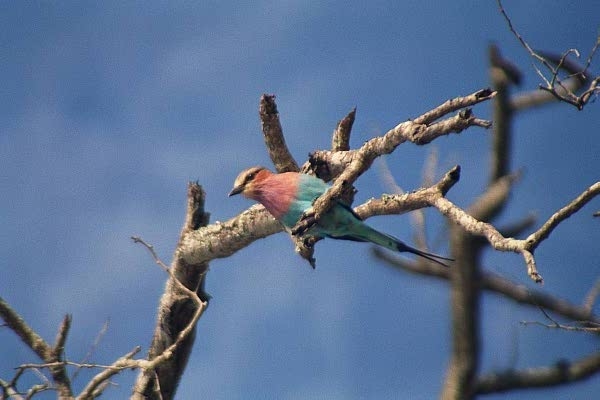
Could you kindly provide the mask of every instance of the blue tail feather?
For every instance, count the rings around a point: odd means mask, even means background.
[[[360,225],[360,233],[354,233],[341,236],[328,236],[335,239],[350,240],[360,242],[370,242],[394,251],[411,253],[419,256],[436,263],[445,267],[449,267],[450,266],[442,261],[454,261],[453,259],[422,251],[408,245],[396,238],[392,236],[378,231],[363,223]]]

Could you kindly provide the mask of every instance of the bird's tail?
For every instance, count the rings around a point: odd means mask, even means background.
[[[422,251],[408,245],[393,236],[380,232],[372,228],[365,224],[363,224],[361,231],[352,235],[353,237],[348,239],[359,241],[368,241],[391,250],[401,252],[406,252],[414,254],[446,267],[450,266],[442,261],[454,261],[453,259]]]

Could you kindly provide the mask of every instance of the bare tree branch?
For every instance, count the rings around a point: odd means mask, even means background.
[[[592,333],[600,333],[600,327],[588,327],[569,325],[557,323],[556,321],[548,324],[545,324],[539,321],[521,321],[521,325],[536,325],[541,326],[547,328],[552,328],[561,329],[569,331],[576,331]]]
[[[540,311],[541,311],[547,320],[551,321],[551,324],[544,324],[538,321],[521,321],[521,325],[531,325],[531,324],[543,326],[547,328],[555,328],[567,330],[576,331],[595,333],[600,332],[600,323],[595,323],[588,321],[578,321],[578,325],[568,325],[560,323],[550,316],[548,312],[542,307],[540,307]],[[580,326],[583,324],[587,325],[589,326]],[[585,309],[585,304],[583,308]]]
[[[439,106],[415,119],[413,122],[418,125],[429,125],[448,114],[470,107],[493,98],[497,93],[487,88],[475,92],[469,95],[448,100]],[[403,122],[385,135],[389,134],[393,131],[400,135],[406,128],[402,127],[404,123]],[[444,132],[439,132],[439,136],[454,132],[452,131],[446,131]],[[406,140],[412,141],[409,137]],[[415,143],[419,145],[423,143]]]
[[[289,151],[285,142],[280,122],[274,95],[263,94],[260,100],[259,115],[261,120],[263,133],[267,149],[269,152],[270,157],[278,172],[299,171],[298,165]]]
[[[504,226],[498,228],[499,232],[505,237],[518,237],[524,232],[531,229],[535,224],[537,220],[535,213],[530,213],[530,214],[518,220]]]
[[[10,329],[17,334],[26,345],[38,355],[40,359],[44,360],[48,358],[52,352],[52,347],[32,329],[17,312],[13,310],[10,306],[4,299],[0,297],[0,315]]]
[[[492,225],[478,221],[443,197],[436,198],[432,205],[438,209],[441,213],[449,218],[471,234],[486,237],[493,248],[502,251],[510,251],[518,253],[524,257],[527,267],[528,274],[535,282],[542,283],[542,276],[538,273],[533,253],[542,241],[546,239],[549,235],[560,223],[582,207],[594,197],[600,193],[600,182],[597,182],[570,203],[550,217],[548,221],[537,231],[531,234],[528,238],[521,240],[503,237]]]
[[[14,386],[10,383],[0,379],[0,387],[2,388],[3,392],[2,399],[9,398],[13,399],[14,400],[23,400],[23,396],[22,396],[15,390]]]
[[[490,79],[493,83],[494,88],[497,90],[500,88],[505,88],[511,85],[520,86],[523,78],[521,72],[518,67],[501,55],[500,50],[496,44],[491,44],[488,48],[488,52],[490,67]]]
[[[55,343],[52,349],[54,358],[60,359],[64,353],[64,349],[70,327],[71,325],[72,319],[71,315],[67,314],[63,319],[61,326],[60,326],[55,339]]]
[[[530,245],[533,251],[542,241],[546,239],[555,228],[563,221],[579,210],[592,199],[600,193],[600,182],[596,182],[575,199],[555,213],[548,219],[540,229],[529,236],[526,240]]]
[[[444,400],[456,400],[469,399],[474,392],[473,387],[473,382],[479,367],[480,341],[479,333],[480,317],[479,307],[480,290],[475,283],[480,279],[479,256],[480,249],[472,239],[469,234],[456,225],[450,225],[450,247],[452,251],[452,256],[455,260],[453,268],[450,268],[452,324],[451,334],[452,340],[452,348],[448,367],[440,398]]]
[[[504,372],[487,374],[479,378],[476,385],[476,393],[483,394],[501,392],[518,389],[555,386],[585,379],[600,371],[600,351],[573,362],[561,361],[552,366],[548,367],[531,368],[523,370],[513,370]]]
[[[285,230],[283,226],[266,211],[262,205],[254,205],[226,222],[218,222],[189,233],[183,237],[181,250],[179,254],[185,262],[190,263],[206,262],[218,258],[226,258],[257,240]]]
[[[350,149],[350,136],[353,124],[355,119],[356,113],[356,106],[341,120],[338,123],[334,132],[332,136],[332,144],[331,151],[346,151]]]
[[[491,45],[489,49],[490,63],[490,77],[493,87],[497,93],[495,99],[492,103],[493,119],[494,123],[492,131],[492,144],[490,153],[491,167],[489,181],[492,184],[509,174],[511,170],[510,159],[512,148],[511,131],[512,111],[509,94],[511,82],[517,85],[521,82],[520,72],[507,60],[502,57],[499,50],[496,45]],[[485,221],[489,220],[500,211],[502,207],[497,207],[506,203],[501,201],[498,206],[488,212],[489,216]]]
[[[444,175],[441,180],[430,187],[419,189],[413,192],[396,195],[384,195],[379,199],[372,198],[365,203],[354,208],[354,211],[363,219],[378,215],[401,214],[430,206],[434,202],[436,198],[445,196],[448,191],[460,180],[460,166],[455,166]]]
[[[124,355],[113,363],[111,366],[107,366],[104,370],[92,378],[78,396],[79,399],[90,399],[98,397],[101,394],[110,378],[118,373],[125,368],[133,366],[130,362],[133,357],[142,349],[138,346],[128,353]]]

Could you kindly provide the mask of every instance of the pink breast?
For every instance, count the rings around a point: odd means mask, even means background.
[[[266,209],[277,219],[282,218],[288,211],[291,203],[294,201],[297,190],[297,174],[291,173],[285,173],[281,174],[275,174],[261,182],[258,188],[258,195],[256,200],[263,204]]]

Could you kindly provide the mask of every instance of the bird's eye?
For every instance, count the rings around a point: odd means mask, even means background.
[[[248,174],[245,179],[244,182],[247,183],[251,182],[255,177],[256,176],[256,172],[252,172]]]

